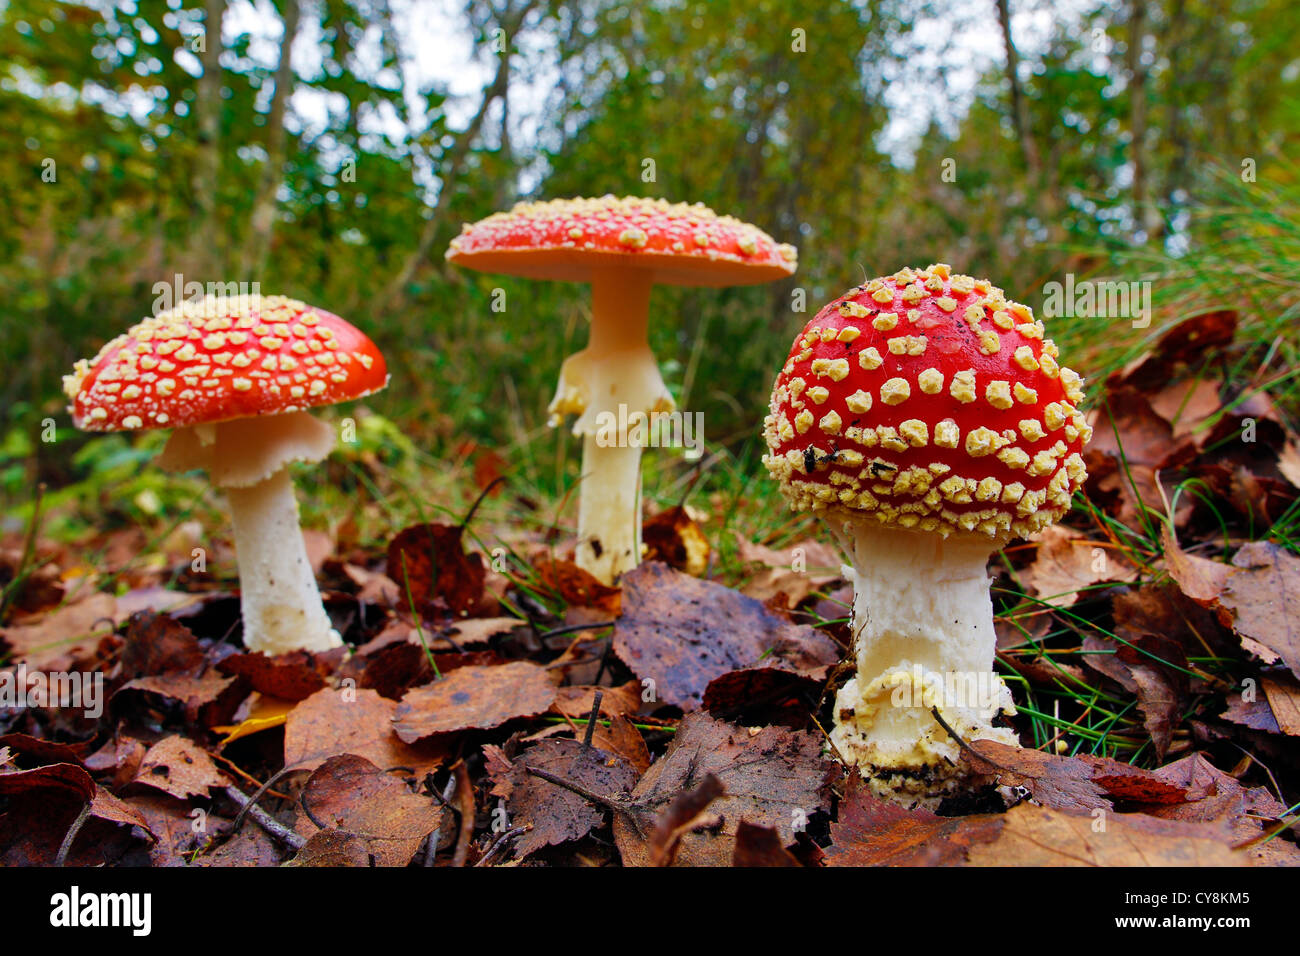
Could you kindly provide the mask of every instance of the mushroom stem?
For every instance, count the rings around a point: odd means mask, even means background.
[[[576,552],[576,563],[606,584],[611,584],[623,573],[639,564],[641,537],[640,466],[642,449],[638,446],[618,446],[602,447],[598,435],[584,435],[583,475],[580,487],[578,540]]]
[[[647,343],[651,275],[645,270],[610,268],[594,274],[592,282],[592,320],[588,346],[565,361],[550,412],[554,424],[565,414],[578,414],[572,431],[584,439],[576,563],[608,585],[639,562],[641,541],[640,470],[641,452],[649,436],[649,416],[657,411],[672,411],[674,404]]]
[[[291,479],[286,468],[280,468],[263,481],[246,487],[228,487],[224,489],[230,505],[239,572],[245,647],[275,655],[297,649],[321,651],[340,646],[341,640],[325,612],[299,526],[299,513]]]
[[[998,543],[985,536],[955,534],[948,537],[884,527],[871,518],[836,513],[826,519],[853,566],[843,569],[854,585],[852,624],[857,673],[837,694],[832,742],[846,761],[857,765],[878,792],[898,799],[935,798],[951,787],[959,746],[934,719],[930,709],[937,706],[945,721],[966,741],[987,737],[1013,746],[1019,742],[1011,729],[992,726],[997,713],[1015,713],[1008,689],[993,669],[996,644],[986,562]]]
[[[648,329],[650,293],[653,285],[651,273],[646,270],[609,268],[594,273],[592,284],[592,317],[588,349],[604,354],[634,349],[648,349]]]

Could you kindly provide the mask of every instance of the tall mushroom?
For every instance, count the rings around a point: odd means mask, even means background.
[[[208,297],[148,317],[104,346],[92,361],[81,360],[63,381],[77,428],[103,432],[158,428],[174,428],[157,462],[168,471],[206,469],[213,484],[225,491],[230,507],[240,576],[244,642],[249,649],[274,654],[297,649],[324,650],[341,644],[323,607],[299,527],[298,509],[287,465],[293,461],[316,462],[326,457],[334,446],[334,430],[304,410],[351,400],[385,388],[388,378],[384,357],[365,335],[338,316],[281,296]]]
[[[516,205],[509,213],[498,213],[464,228],[447,251],[448,262],[480,271],[532,278],[589,283],[592,288],[592,317],[588,346],[565,361],[550,410],[552,427],[569,414],[578,415],[572,431],[584,439],[576,563],[608,584],[639,562],[641,544],[640,445],[631,434],[639,416],[674,410],[674,402],[663,381],[646,339],[652,284],[717,287],[761,283],[792,275],[797,259],[794,247],[778,243],[754,226],[715,213],[703,205],[671,204],[663,200],[606,196],[599,199],[566,199]]]
[[[857,670],[837,695],[832,742],[845,761],[857,765],[879,791],[904,799],[931,799],[954,787],[958,746],[930,714],[933,706],[963,739],[988,738],[1015,745],[1015,733],[992,723],[999,712],[1015,713],[1008,690],[993,670],[995,642],[986,560],[1012,538],[1030,535],[1061,518],[1087,474],[1080,452],[1092,433],[1076,407],[1083,397],[1079,375],[1057,364],[1058,351],[1028,307],[1006,300],[1001,290],[941,264],[871,280],[824,307],[799,335],[775,384],[764,432],[770,453],[763,460],[793,510],[817,513],[841,544],[854,588],[852,622]]]

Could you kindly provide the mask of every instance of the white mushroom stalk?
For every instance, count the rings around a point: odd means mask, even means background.
[[[298,507],[287,465],[293,461],[315,462],[327,457],[335,442],[332,428],[303,411],[175,430],[157,461],[168,470],[206,470],[212,483],[224,491],[230,508],[239,574],[245,647],[273,655],[297,649],[323,651],[342,645],[326,614],[300,529]]]
[[[300,529],[298,507],[289,473],[282,468],[266,480],[247,488],[227,487],[226,496],[230,506],[239,569],[245,645],[251,650],[274,654],[295,650],[324,651],[342,644],[325,611]]]
[[[647,342],[651,277],[645,270],[607,269],[598,273],[592,283],[592,318],[588,346],[565,361],[556,394],[548,410],[555,425],[567,414],[577,414],[572,433],[584,438],[576,563],[602,581],[610,583],[639,562],[641,547],[641,455],[651,415],[675,408]]]
[[[933,707],[963,740],[988,739],[1016,746],[1016,733],[993,722],[999,714],[1015,714],[1009,690],[993,669],[996,644],[986,562],[1000,544],[983,535],[955,534],[948,537],[884,527],[875,518],[836,512],[823,517],[853,565],[843,569],[854,588],[852,619],[856,673],[837,693],[832,744],[846,761],[857,765],[882,791],[927,796],[942,788],[959,756],[959,745],[932,715]]]
[[[245,646],[273,654],[296,650],[321,651],[341,644],[324,609],[301,534],[297,504],[286,468],[293,461],[315,462],[327,457],[334,445],[334,429],[309,415],[305,409],[358,399],[387,387],[388,375],[383,355],[362,332],[336,315],[284,296],[210,295],[149,316],[106,344],[93,359],[79,361],[63,382],[74,424],[85,430],[103,432],[166,428],[173,431],[157,462],[172,471],[205,470],[214,486],[224,489],[230,501],[240,575]]]
[[[549,412],[552,426],[559,426],[566,415],[578,415],[573,432],[583,437],[583,461],[578,491],[579,528],[575,555],[577,564],[608,585],[639,563],[641,552],[641,454],[651,432],[649,416],[676,408],[651,354],[646,335],[650,289],[653,284],[717,287],[767,282],[793,274],[798,256],[794,247],[778,243],[760,229],[697,204],[669,203],[661,199],[604,196],[525,203],[465,226],[448,248],[446,260],[469,269],[541,279],[585,283],[592,287],[592,321],[588,346],[565,361]]]
[[[812,512],[826,523],[840,543],[854,589],[852,627],[855,673],[836,696],[831,741],[840,758],[860,771],[876,791],[905,803],[934,804],[963,784],[961,745],[983,738],[1014,746],[1017,735],[999,719],[1015,713],[1007,688],[994,671],[996,642],[986,562],[1013,538],[1030,537],[1065,515],[1087,476],[1081,453],[1092,432],[1077,407],[1084,397],[1079,376],[1057,362],[1058,350],[1027,306],[1011,301],[987,280],[953,273],[944,263],[872,279],[824,307],[796,339],[776,381],[764,430],[769,450],[764,463],[794,510]]]

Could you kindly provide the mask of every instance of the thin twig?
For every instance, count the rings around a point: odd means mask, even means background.
[[[328,829],[328,824],[320,820],[313,812],[307,804],[306,795],[308,788],[304,787],[299,797],[299,803],[304,813],[312,824],[321,830]]]
[[[296,853],[308,842],[305,837],[282,824],[266,811],[256,805],[251,798],[234,786],[227,786],[225,790],[226,795],[241,808],[232,830],[237,830],[245,815],[252,819],[267,832]]]
[[[478,867],[485,866],[499,851],[504,845],[506,841],[531,829],[531,823],[510,828],[499,834],[489,846],[482,857],[474,865]]]
[[[466,863],[473,829],[476,808],[472,782],[464,762],[460,760],[454,768],[459,804],[459,832],[457,844],[453,859],[453,867],[464,867]]]
[[[604,675],[609,662],[609,658],[613,648],[613,639],[611,638],[605,645],[601,655],[599,667],[593,682],[597,684],[600,682]]]
[[[270,777],[265,783],[260,784],[258,788],[248,800],[248,804],[240,803],[241,809],[233,821],[233,828],[237,830],[241,824],[249,805],[255,806],[262,798],[278,780],[287,774],[301,768],[291,766],[283,768]],[[256,783],[256,779],[246,774],[244,775],[251,781]],[[276,794],[280,799],[287,799],[286,797]]]
[[[466,514],[459,526],[462,531],[469,525],[475,513],[482,503],[493,489],[499,484],[503,483],[507,477],[503,475],[499,475],[483,488],[479,495]]]
[[[590,748],[592,745],[593,735],[599,718],[600,708],[603,698],[603,691],[597,690],[594,695],[592,709],[589,716],[583,742],[584,747]]]
[[[538,640],[544,640],[551,637],[558,636],[569,633],[578,632],[588,630],[596,630],[614,626],[615,621],[600,622],[568,625],[554,629],[538,634]]]
[[[939,724],[958,745],[967,754],[1006,773],[1016,773],[1016,771],[1003,766],[974,750],[944,719],[941,715],[937,705],[931,708],[931,714]]]
[[[284,768],[271,777],[265,785],[251,774],[244,770],[228,758],[221,754],[215,753],[211,755],[213,759],[235,773],[247,782],[257,788],[255,799],[259,801],[266,792],[279,799],[284,800],[290,799],[286,794],[270,789],[278,779],[280,779],[289,768]]]
[[[90,815],[91,807],[91,802],[87,801],[65,835],[53,863],[54,867],[63,867],[70,850],[72,843]]]
[[[591,802],[608,809],[632,816],[632,809],[627,803],[592,791],[581,785],[537,768],[525,766],[527,772],[546,781],[576,794]]]
[[[440,839],[441,821],[438,827],[434,829],[427,839],[424,857],[424,867],[433,867]],[[450,800],[456,788],[457,778],[452,773],[442,793],[437,792],[436,788],[431,788],[431,792],[440,800],[444,807],[451,811]]]

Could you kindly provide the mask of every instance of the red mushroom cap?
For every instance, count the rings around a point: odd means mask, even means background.
[[[1030,534],[1062,517],[1087,474],[1080,452],[1092,433],[1076,406],[1083,399],[1080,376],[1056,363],[1058,351],[1028,307],[1010,301],[986,280],[952,274],[941,264],[872,280],[825,306],[800,334],[775,384],[764,432],[771,453],[763,459],[793,508],[803,510],[843,509],[873,513],[882,524],[944,533],[976,532],[995,537]]]
[[[291,412],[355,399],[382,389],[388,380],[385,359],[368,337],[340,317],[283,296],[212,296],[185,303],[144,320],[106,344],[94,360],[78,362],[72,374],[63,379],[75,425],[83,430],[108,431],[179,427]]]
[[[607,196],[597,199],[577,198],[518,204],[508,213],[496,213],[476,223],[464,225],[461,235],[452,240],[445,258],[453,263],[480,271],[514,275],[530,278],[590,282],[594,273],[611,266],[652,269],[655,283],[695,286],[718,286],[762,283],[793,274],[798,256],[793,246],[779,243],[756,227],[728,216],[720,216],[701,204],[670,203],[661,199]]]

